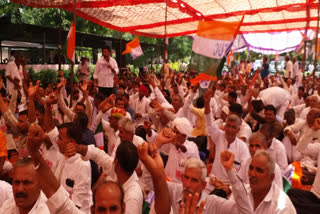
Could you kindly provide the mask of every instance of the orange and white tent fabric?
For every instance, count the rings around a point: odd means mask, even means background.
[[[166,36],[171,37],[194,34],[197,30],[198,22],[202,20],[208,21],[212,20],[230,22],[240,21],[243,15],[245,15],[243,23],[240,29],[240,33],[265,33],[298,30],[316,29],[317,23],[317,9],[319,0],[77,0],[76,9],[76,15],[103,26],[114,30],[131,33],[136,35],[159,38],[165,38],[165,24],[166,26]],[[73,13],[73,0],[12,0],[10,1],[32,7],[47,8],[61,8]],[[166,11],[167,6],[167,19],[165,21]]]

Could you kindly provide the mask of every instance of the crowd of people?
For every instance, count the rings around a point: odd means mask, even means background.
[[[110,56],[110,47],[104,47],[102,56],[97,62],[91,79],[87,59],[83,58],[78,69],[80,83],[71,86],[59,70],[59,80],[56,84],[50,83],[44,86],[40,81],[34,82],[26,71],[26,61],[18,54],[7,66],[5,75],[6,85],[1,80],[0,113],[0,213],[17,214],[75,213],[84,214],[93,213],[160,214],[241,213],[245,214],[256,213],[316,213],[320,206],[320,104],[320,80],[307,76],[288,57],[285,75],[278,73],[270,75],[267,58],[263,59],[262,68],[252,72],[250,68],[237,70],[220,77],[217,81],[207,84],[199,83],[194,85],[189,82],[198,74],[191,71],[185,73],[172,71],[166,62],[159,75],[152,69],[136,76],[128,72],[119,72],[116,60]]]

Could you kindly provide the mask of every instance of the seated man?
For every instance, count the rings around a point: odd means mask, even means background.
[[[289,198],[273,181],[275,176],[274,172],[275,166],[275,162],[273,158],[270,153],[264,150],[258,150],[253,157],[251,162],[249,166],[249,171],[248,173],[250,185],[249,193],[250,201],[254,209],[254,213],[279,213],[287,214],[288,213],[293,214],[297,213],[292,203]]]
[[[75,138],[77,134],[73,128],[71,123],[66,123],[59,126],[59,138],[56,142],[59,148],[60,153],[62,154],[58,160],[57,167],[55,171],[55,175],[60,181],[62,186],[69,192],[70,198],[79,209],[84,213],[90,214],[90,208],[92,204],[91,179],[91,169],[90,162],[82,160],[79,154],[71,155],[68,154],[67,145],[75,142]]]
[[[182,183],[167,183],[169,191],[169,195],[171,202],[172,213],[175,214],[181,213],[179,211],[179,207],[185,207],[184,204],[188,197],[198,195],[197,207],[200,207],[200,202],[205,201],[205,207],[202,212],[203,214],[210,213],[220,213],[218,214],[227,213],[244,213],[248,214],[253,213],[252,209],[247,193],[240,180],[236,175],[236,173],[233,167],[234,156],[230,152],[226,151],[221,154],[221,162],[226,170],[232,185],[233,193],[235,196],[235,200],[227,200],[223,198],[219,197],[215,195],[207,195],[204,190],[206,184],[205,180],[207,173],[206,167],[204,163],[199,159],[192,158],[188,160],[185,164],[185,168],[184,173],[182,177]],[[152,206],[150,213],[154,214],[155,213]]]
[[[269,151],[273,156],[276,162],[279,166],[281,170],[281,172],[284,172],[286,169],[288,165],[288,159],[287,161],[286,151],[284,146],[281,141],[277,140],[274,136],[276,126],[275,128],[271,123],[266,123],[261,126],[260,131],[265,137],[267,142],[267,151]]]
[[[192,127],[189,121],[185,118],[176,118],[172,123],[173,130],[167,129],[166,128],[162,131],[165,136],[168,137],[167,139],[160,141],[156,139],[157,145],[163,151],[168,155],[168,160],[165,169],[166,175],[174,182],[181,182],[181,176],[183,173],[184,165],[187,160],[191,158],[195,158],[199,159],[199,151],[197,145],[193,142],[187,140],[187,136],[191,133]],[[161,138],[162,134],[157,137]]]
[[[211,93],[212,93],[209,88],[204,95],[205,103],[205,116],[207,132],[208,134],[215,143],[215,153],[219,155],[222,151],[227,150],[235,154],[235,164],[237,169],[239,169],[241,163],[246,160],[250,157],[249,151],[247,145],[241,140],[237,136],[240,129],[241,121],[238,116],[233,114],[228,116],[224,127],[224,131],[220,130],[216,124],[212,121],[210,105]],[[215,158],[212,167],[210,174],[214,175],[219,179],[226,184],[230,184],[229,178],[226,172],[221,163],[219,158]]]
[[[249,184],[249,178],[248,176],[249,166],[252,160],[252,158],[257,150],[266,150],[267,148],[267,143],[265,138],[264,135],[259,132],[257,132],[252,135],[249,140],[249,149],[251,157],[247,160],[242,163],[239,171],[238,174],[244,183]],[[283,187],[282,176],[281,171],[278,165],[278,164],[275,163],[275,175],[274,182],[282,191]]]
[[[99,166],[103,168],[103,172],[108,175],[107,180],[118,181],[124,190],[125,195],[124,200],[125,204],[130,208],[125,211],[126,214],[136,214],[142,212],[143,196],[141,189],[138,182],[138,178],[135,172],[138,162],[138,155],[136,146],[132,142],[126,141],[122,141],[118,147],[117,147],[114,159],[103,151],[97,148],[92,145],[87,146],[85,145],[76,145],[76,151],[83,156],[83,159],[88,160],[92,160],[96,162]],[[70,148],[74,147],[73,143],[68,145]]]
[[[83,214],[74,204],[70,199],[69,195],[59,183],[48,166],[46,161],[44,160],[39,151],[45,137],[41,128],[36,125],[32,125],[29,132],[28,143],[28,150],[32,158],[33,164],[37,169],[36,171],[43,191],[48,198],[47,203],[51,213],[64,213]],[[144,164],[154,177],[153,182],[156,189],[155,192],[155,208],[157,213],[169,213],[170,207],[170,203],[168,195],[168,189],[165,184],[165,179],[162,161],[155,147],[150,144],[149,145],[145,143],[143,146],[139,146],[139,157]],[[107,182],[100,184],[96,189],[93,195],[93,200],[94,204],[91,208],[91,213],[112,213],[116,214],[133,213],[142,213],[135,210],[130,211],[126,206],[132,209],[129,203],[125,203],[128,198],[120,185],[110,181]],[[42,214],[46,212],[38,212]]]
[[[288,191],[288,195],[292,201],[298,213],[303,213],[308,214],[315,213],[320,207],[320,142],[313,143],[314,131],[320,130],[320,114],[318,114],[317,119],[316,119],[312,128],[314,130],[308,130],[307,132],[297,145],[297,149],[302,153],[311,156],[317,156],[318,160],[317,165],[317,170],[313,184],[310,192],[298,189],[291,189]],[[319,109],[318,112],[319,113]]]
[[[38,177],[31,158],[25,158],[23,159],[17,160],[14,166],[13,181],[12,188],[14,197],[5,201],[0,209],[0,213],[17,213],[40,214],[38,213],[45,214],[50,214],[49,210],[46,204],[47,197],[41,192],[40,181]]]

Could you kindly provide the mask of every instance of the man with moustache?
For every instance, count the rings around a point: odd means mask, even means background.
[[[102,57],[97,61],[93,76],[95,84],[99,87],[99,92],[104,93],[105,97],[109,97],[112,93],[112,92],[114,85],[114,75],[119,73],[118,65],[117,64],[116,60],[111,57],[111,49],[108,45],[102,49],[103,57]]]
[[[248,214],[253,213],[249,198],[243,185],[238,177],[234,168],[233,169],[234,155],[228,151],[223,151],[221,154],[221,162],[226,170],[230,180],[234,196],[234,200],[227,200],[215,195],[208,195],[204,190],[206,183],[205,179],[207,175],[207,170],[205,164],[200,159],[192,158],[185,162],[185,169],[182,178],[182,183],[175,183],[167,182],[169,193],[168,197],[170,198],[171,202],[172,214],[179,214],[179,207],[188,210],[186,202],[188,198],[193,197],[198,198],[197,209],[201,209],[203,205],[203,201],[205,201],[205,205],[202,212],[203,214],[216,213],[237,213]],[[164,139],[163,133],[160,133],[156,141]],[[150,213],[152,214],[157,213],[152,206]]]
[[[12,185],[13,193],[14,197],[5,201],[0,209],[0,213],[13,214],[48,214],[50,213],[46,203],[47,198],[41,191],[39,180],[34,166],[31,158],[25,158],[17,161],[14,166],[13,181]]]
[[[248,193],[249,193],[250,201],[253,207],[255,214],[265,214],[269,213],[286,214],[288,213],[293,214],[297,213],[291,201],[287,195],[273,182],[275,176],[274,172],[275,166],[275,162],[273,158],[268,151],[264,150],[257,150],[254,155],[250,164],[248,173],[250,186]]]

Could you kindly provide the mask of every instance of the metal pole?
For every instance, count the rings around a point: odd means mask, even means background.
[[[167,35],[167,14],[168,4],[168,0],[166,0],[165,16],[165,26],[164,35],[165,33],[164,37],[165,35],[164,40],[165,44],[164,53],[164,60],[167,60],[168,59],[168,55],[167,48],[168,50]]]
[[[304,50],[302,60],[302,67],[304,73],[305,70],[305,63],[307,58],[306,54],[307,48],[307,41],[304,41]],[[309,26],[310,10],[310,6],[308,3],[307,8],[307,12],[306,10],[307,16],[307,20],[306,24],[305,35],[307,35],[307,33]]]
[[[58,35],[59,33],[58,38],[59,39],[58,42],[59,42],[58,47],[58,70],[61,70],[61,52],[62,54],[61,47],[62,49],[61,40],[62,24],[61,8],[60,10],[59,8],[59,28]]]
[[[2,41],[0,41],[0,64],[2,64]]]
[[[120,50],[119,51],[120,55],[119,53],[120,57],[119,62],[120,66],[123,66],[122,65],[122,37],[123,33],[121,31],[120,34],[120,48],[119,46]],[[120,67],[120,68],[121,71],[121,67]]]
[[[317,62],[318,54],[317,56],[318,52],[318,41],[319,25],[319,21],[320,13],[319,15],[320,7],[320,0],[318,4],[318,9],[317,14],[318,16],[317,21],[316,36],[315,52],[314,57],[314,64],[313,77],[313,81],[312,92],[314,92],[315,78],[315,73],[317,69]]]
[[[72,106],[72,102],[74,91],[73,87],[74,85],[74,62],[72,62],[71,67],[71,74],[70,78],[71,86],[70,104],[71,108]],[[74,5],[73,18],[73,22],[76,30],[76,0],[74,0]],[[76,35],[76,32],[75,33]]]
[[[45,36],[46,36],[44,31],[43,34],[43,64],[45,64]]]

